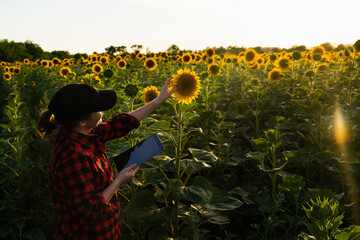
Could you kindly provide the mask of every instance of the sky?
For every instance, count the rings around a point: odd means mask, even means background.
[[[289,48],[296,45],[304,45],[309,48],[328,42],[335,45],[342,44],[353,44],[360,38],[359,15],[360,1],[356,0],[250,0],[100,0],[63,0],[59,1],[49,0],[0,0],[0,40],[6,39],[10,41],[21,42],[28,40],[40,45],[44,51],[65,50],[73,54],[78,52],[90,54],[95,51],[100,53],[105,52],[105,48],[111,46],[126,46],[128,51],[132,52],[131,45],[143,45],[143,53],[147,50],[154,52],[165,51],[173,44],[177,45],[181,50],[203,50],[209,47],[223,47],[234,46],[250,48],[259,46],[264,47],[272,47]]]

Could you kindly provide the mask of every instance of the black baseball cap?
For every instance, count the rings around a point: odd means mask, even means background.
[[[72,121],[79,120],[87,114],[94,112],[103,111],[110,109],[116,104],[117,99],[116,92],[110,89],[101,90],[97,90],[89,85],[83,84],[69,84],[56,91],[48,106],[49,111],[54,114],[56,120],[60,122],[65,121]]]

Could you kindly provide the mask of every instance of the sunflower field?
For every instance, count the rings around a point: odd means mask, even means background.
[[[113,109],[104,112],[103,122],[120,112],[129,112],[156,98],[166,79],[173,75],[170,87],[177,86],[177,92],[142,121],[141,126],[126,137],[107,143],[107,154],[110,159],[154,133],[158,133],[166,147],[165,151],[142,165],[133,181],[121,186],[118,190],[121,206],[122,230],[125,239],[179,239],[257,239],[360,239],[360,39],[350,47],[339,51],[327,51],[322,45],[303,51],[258,52],[254,49],[247,49],[237,54],[227,53],[218,54],[214,48],[173,54],[166,52],[153,53],[125,52],[115,55],[94,53],[85,57],[41,59],[10,62],[0,61],[1,90],[0,101],[1,134],[0,139],[0,239],[55,239],[56,213],[51,199],[48,181],[52,139],[42,140],[35,128],[40,112],[45,109],[56,90],[69,83],[84,83],[99,89],[115,89],[119,100]]]

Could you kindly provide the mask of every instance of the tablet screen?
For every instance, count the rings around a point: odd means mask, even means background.
[[[155,132],[155,134],[137,144],[114,158],[114,161],[118,172],[127,167],[133,164],[137,164],[137,166],[141,165],[141,164],[150,159],[161,152],[165,149],[158,135]]]

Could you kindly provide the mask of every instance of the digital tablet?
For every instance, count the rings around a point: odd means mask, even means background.
[[[125,168],[133,164],[137,164],[137,166],[138,166],[160,153],[165,149],[158,135],[156,133],[151,136],[140,142],[134,146],[122,153],[115,157],[114,160],[116,167],[119,173],[123,168]]]

